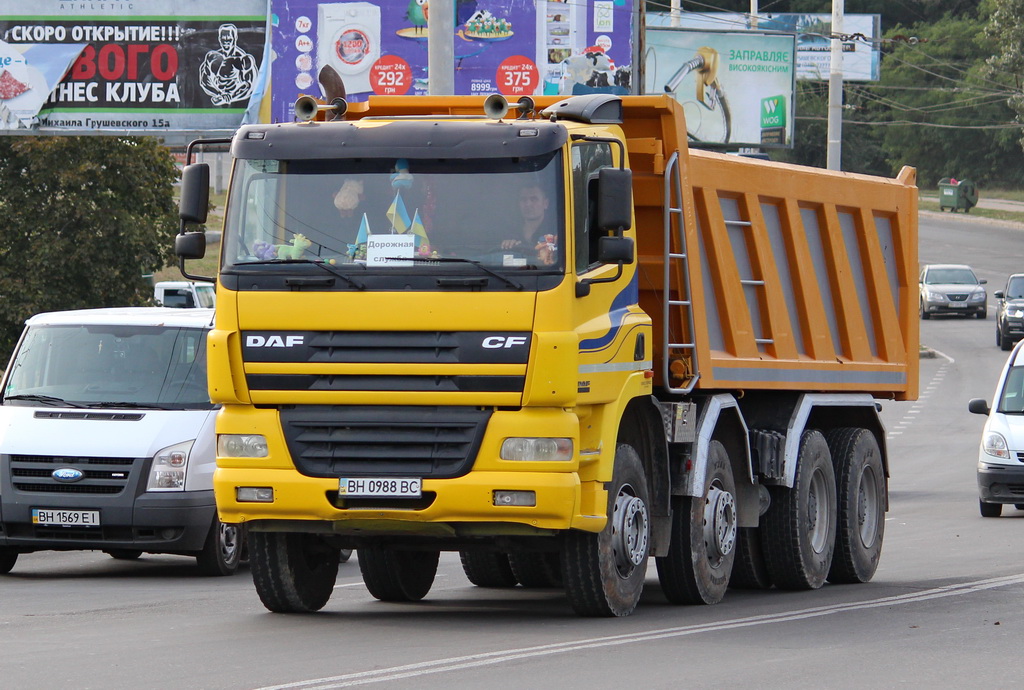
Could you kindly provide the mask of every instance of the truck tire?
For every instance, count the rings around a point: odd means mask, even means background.
[[[639,602],[646,574],[650,543],[649,494],[644,470],[636,450],[627,444],[619,444],[616,450],[612,481],[606,485],[608,493],[607,523],[600,533],[573,531],[567,534],[562,555],[563,581],[568,599],[572,607],[580,616],[628,616]]]
[[[10,572],[13,568],[19,556],[19,552],[13,548],[9,547],[0,547],[0,574],[5,574]]]
[[[679,496],[673,499],[671,525],[671,542],[668,555],[656,559],[659,579],[663,592],[672,604],[716,604],[723,598],[728,587],[736,554],[738,523],[735,482],[728,454],[721,442],[712,439],[709,447],[706,478],[702,497]]]
[[[377,547],[360,548],[358,561],[364,583],[372,596],[379,600],[389,602],[415,602],[425,597],[433,584],[439,561],[439,551],[409,551]]]
[[[837,505],[835,476],[827,442],[818,430],[805,430],[801,439],[794,487],[768,487],[771,494],[771,506],[765,515],[761,531],[763,552],[769,576],[777,588],[790,590],[817,589],[824,584],[831,566],[835,543]]]
[[[234,574],[237,569],[241,558],[244,533],[241,525],[223,523],[215,516],[213,522],[202,551],[196,557],[197,565],[201,574],[208,576],[226,576]]]
[[[737,536],[737,543],[736,554],[729,586],[736,589],[763,590],[771,588],[772,584],[764,559],[759,528],[739,528]]]
[[[261,532],[249,532],[248,537],[251,570],[255,586],[260,599],[268,610],[280,613],[305,613],[319,610],[327,603],[332,594],[338,571],[339,549],[330,547],[317,535],[297,533]]]
[[[460,551],[460,559],[464,573],[471,583],[479,587],[494,588],[507,588],[514,587],[518,582],[510,564],[508,555],[504,553],[465,551]]]
[[[1002,508],[1002,504],[996,503],[988,503],[979,500],[979,507],[981,516],[985,518],[997,518],[1001,516]]]
[[[515,577],[524,588],[559,588],[563,586],[560,555],[556,552],[511,552],[508,556],[510,565]]]
[[[828,580],[834,583],[861,583],[870,581],[876,570],[881,553],[884,532],[886,483],[879,446],[873,433],[864,428],[839,428],[828,431],[826,438],[831,454],[837,482],[837,518],[836,545]]]

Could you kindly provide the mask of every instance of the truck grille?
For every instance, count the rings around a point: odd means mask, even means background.
[[[280,409],[281,420],[289,450],[299,472],[314,477],[391,476],[409,476],[433,478],[450,478],[466,474],[472,466],[491,411],[464,407],[358,406],[287,406]]]
[[[15,490],[28,493],[79,494],[118,494],[126,487],[136,462],[142,461],[131,458],[125,458],[11,455],[9,461],[11,481]],[[52,475],[53,471],[64,466],[80,470],[83,474],[83,478],[75,482],[57,481]]]

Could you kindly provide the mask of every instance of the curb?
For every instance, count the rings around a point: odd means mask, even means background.
[[[977,223],[981,223],[1006,227],[1011,228],[1024,230],[1024,223],[1016,221],[988,218],[980,216],[971,216],[968,214],[952,214],[936,211],[924,210],[918,209],[918,216],[940,217],[945,218],[952,216],[959,220],[966,220]]]

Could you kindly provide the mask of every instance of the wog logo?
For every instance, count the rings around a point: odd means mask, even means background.
[[[245,342],[246,347],[255,348],[285,348],[304,345],[304,336],[300,335],[286,335],[288,336],[274,335],[265,336],[259,335],[247,335]]]

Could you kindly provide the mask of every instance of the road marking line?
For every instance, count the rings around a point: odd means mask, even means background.
[[[498,651],[441,659],[266,687],[259,690],[327,690],[403,679],[480,667],[513,661],[611,646],[615,646],[774,623],[788,622],[853,611],[928,601],[933,599],[964,595],[1011,585],[1024,584],[1024,573],[945,586],[906,594],[889,596],[861,602],[814,607],[793,612],[759,615],[724,621],[588,639]]]

